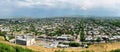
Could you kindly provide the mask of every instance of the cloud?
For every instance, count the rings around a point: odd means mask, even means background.
[[[120,7],[120,0],[1,0],[3,4],[4,3],[5,3],[9,5],[20,7],[22,8],[23,7],[29,7],[33,8],[31,7],[36,8],[46,7],[47,9],[47,7],[50,8],[77,8],[85,10],[89,9],[98,8],[106,8],[111,9],[109,8],[114,9],[115,9],[119,7]]]
[[[100,8],[101,7],[102,8],[115,9],[119,7],[120,7],[119,4],[120,6],[120,1],[118,0],[17,0],[15,1],[11,0],[11,2],[13,2],[20,7],[31,7],[35,8],[33,7],[37,8],[42,7],[55,8],[71,8],[69,7],[74,8],[79,8],[84,10],[96,8]]]
[[[98,8],[111,9],[116,9],[120,8],[120,1],[118,0],[85,0],[87,1],[83,1],[82,5],[84,5],[81,7],[88,9]]]
[[[85,11],[83,13],[87,12],[88,13],[90,11],[94,11],[95,14],[95,11],[101,10],[98,12],[102,11],[103,13],[103,9],[106,13],[110,12],[113,13],[111,12],[118,14],[120,14],[120,0],[0,0],[0,7],[1,11],[0,9],[0,15],[2,13],[6,13],[6,12],[10,14],[11,13],[13,13],[17,11],[22,11],[24,9],[33,9],[33,10],[37,9],[41,9],[52,10],[52,9],[59,10],[57,9],[61,10],[59,9],[63,10],[64,9],[73,10],[74,13],[76,13],[74,11]],[[66,12],[68,12],[67,10]]]

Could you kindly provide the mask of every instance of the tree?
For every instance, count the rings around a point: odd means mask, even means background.
[[[99,36],[96,41],[99,42],[101,41],[101,38]]]
[[[81,32],[80,39],[81,41],[85,41],[84,32]]]
[[[3,31],[2,33],[0,30],[0,36],[3,36],[7,34],[7,32]]]
[[[70,42],[69,45],[73,47],[79,47],[81,45],[79,43],[75,42]]]
[[[62,31],[63,30],[59,29],[54,33],[57,34],[59,36],[63,35],[62,34],[61,30]]]
[[[35,27],[32,23],[30,26],[30,31],[35,32]]]
[[[84,28],[82,20],[79,25],[79,26],[80,38],[81,41],[85,41],[84,32]]]

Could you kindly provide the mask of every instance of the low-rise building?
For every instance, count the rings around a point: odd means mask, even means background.
[[[19,35],[21,36],[16,36],[16,42],[14,43],[19,44],[29,46],[34,44],[35,42],[35,36],[33,35]]]

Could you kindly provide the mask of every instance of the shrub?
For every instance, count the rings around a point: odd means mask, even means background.
[[[109,52],[120,52],[120,49],[115,49],[117,50],[112,50]]]
[[[7,34],[5,31],[1,32],[0,30],[0,36],[3,36]]]
[[[15,48],[11,46],[5,45],[7,44],[0,43],[0,52],[16,52]]]
[[[68,44],[72,47],[79,47],[80,45],[80,44],[76,42],[72,42]]]
[[[56,50],[53,52],[66,52],[64,49],[62,50]]]
[[[20,47],[16,46],[7,45],[7,44],[0,43],[0,52],[34,52],[32,50]]]
[[[92,50],[93,51],[89,50],[86,50],[84,51],[80,51],[83,52],[95,52]]]

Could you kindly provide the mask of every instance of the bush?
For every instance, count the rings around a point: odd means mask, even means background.
[[[53,52],[66,52],[64,49],[62,50],[56,50]]]
[[[76,42],[72,42],[68,44],[72,47],[79,47],[80,45],[80,44]]]
[[[100,37],[98,37],[96,41],[99,42],[101,41]]]
[[[83,52],[93,52],[95,51],[86,50],[84,51],[80,51]]]
[[[21,47],[16,47],[16,52],[33,52],[33,51],[28,49],[24,49]]]
[[[11,46],[5,45],[7,44],[0,43],[0,52],[16,52],[15,48]]]
[[[0,36],[3,36],[7,34],[5,31],[1,32],[0,30]]]
[[[33,52],[33,51],[28,49],[16,46],[11,46],[6,44],[0,43],[0,52]]]
[[[115,49],[117,50],[112,50],[109,52],[120,52],[120,49]]]

